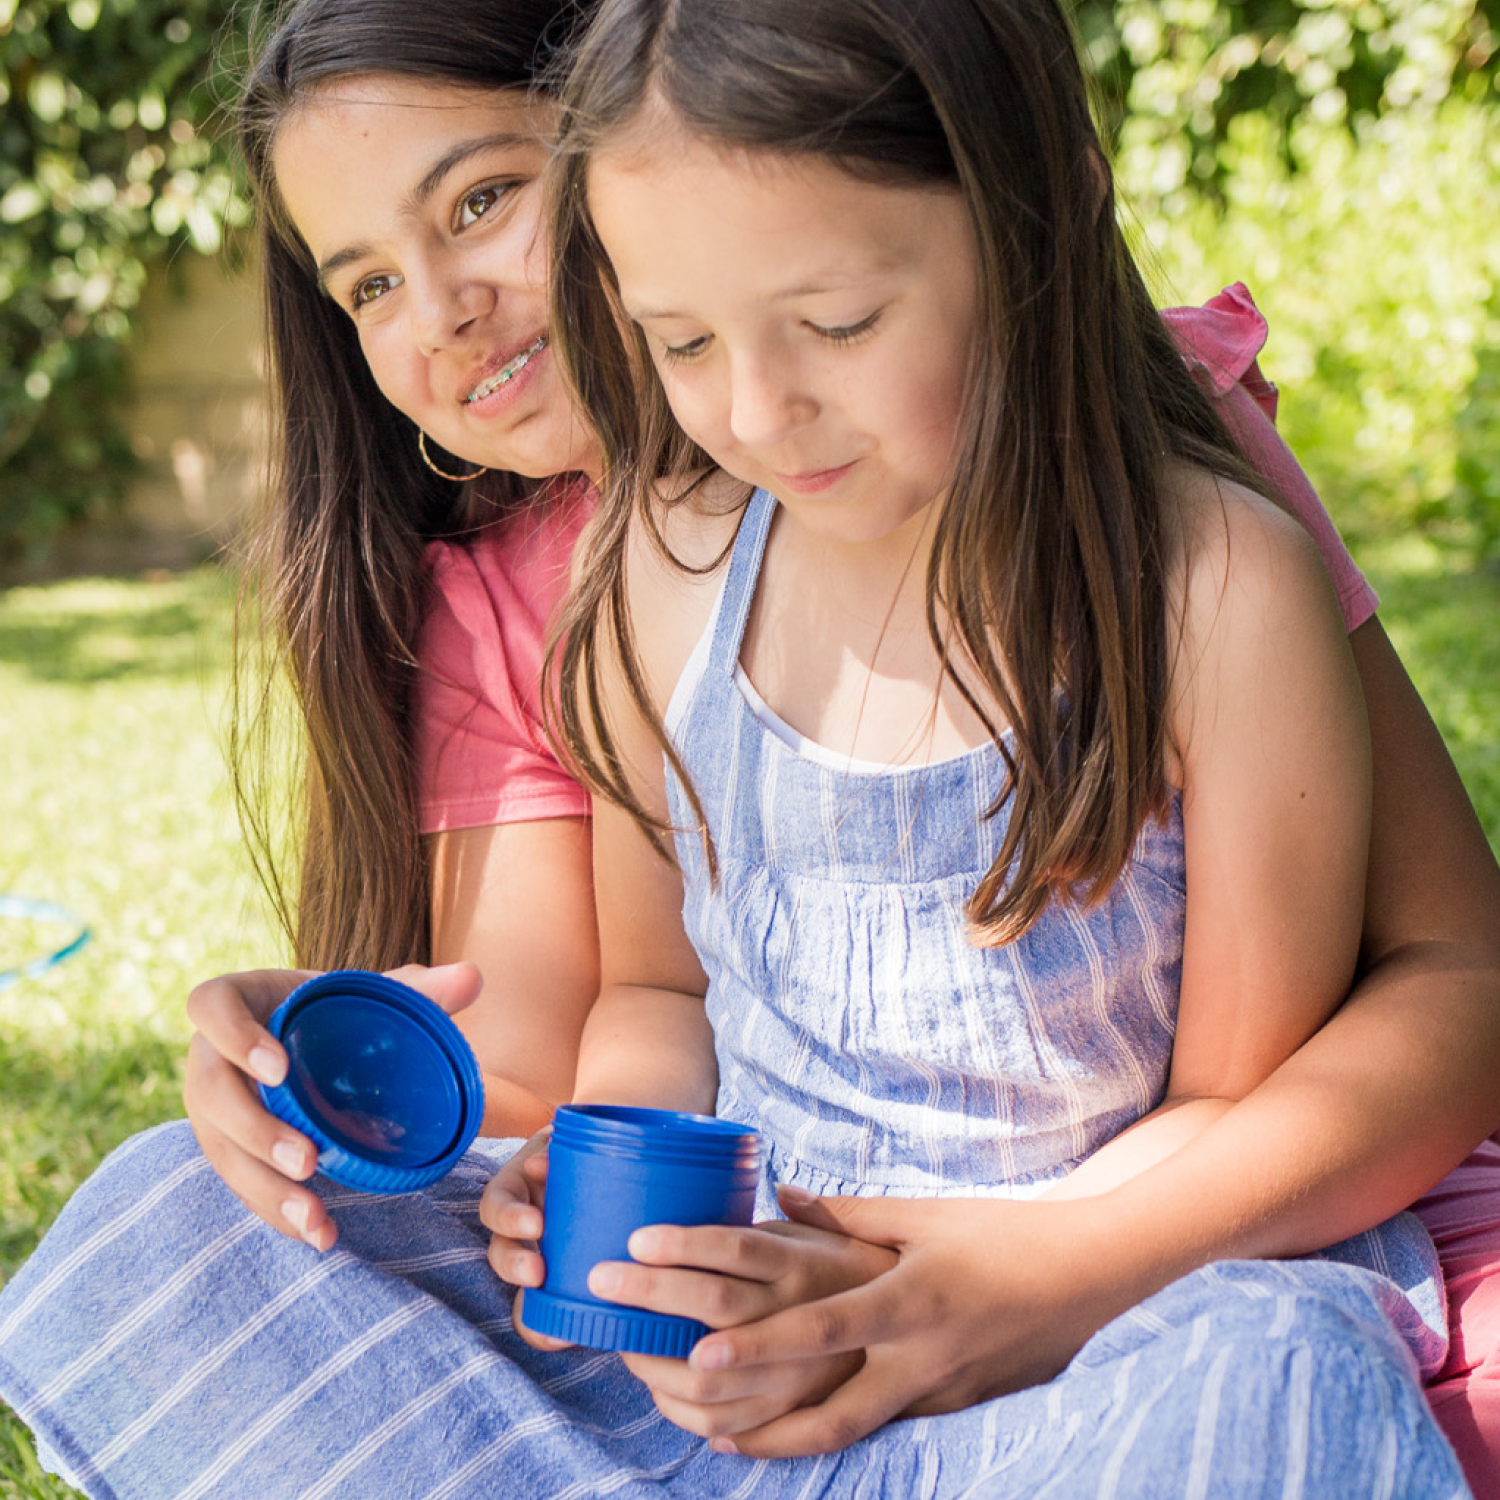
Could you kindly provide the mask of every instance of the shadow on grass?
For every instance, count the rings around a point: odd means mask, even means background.
[[[233,580],[212,568],[158,582],[124,582],[98,579],[79,580],[0,593],[0,663],[19,669],[38,682],[85,686],[136,679],[178,679],[199,673],[210,656],[219,657],[227,647],[233,592]]]
[[[1436,545],[1419,537],[1368,549],[1368,571],[1381,596],[1380,617],[1448,745],[1493,846],[1500,852],[1500,570],[1467,567]]]

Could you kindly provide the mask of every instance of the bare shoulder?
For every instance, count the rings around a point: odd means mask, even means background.
[[[711,617],[744,506],[744,485],[713,473],[674,503],[658,502],[649,518],[634,516],[628,530],[626,583],[632,630],[649,691],[658,713],[662,711]]]
[[[1247,702],[1272,691],[1276,680],[1341,670],[1349,649],[1335,590],[1315,543],[1296,520],[1261,494],[1195,466],[1177,464],[1167,476],[1172,497],[1168,571],[1173,737],[1181,751],[1203,725],[1205,708],[1228,692]]]
[[[1268,498],[1240,484],[1193,465],[1179,464],[1170,469],[1168,479],[1174,512],[1170,574],[1173,593],[1188,619],[1200,612],[1216,614],[1226,607],[1253,607],[1255,601],[1292,604],[1286,593],[1333,597],[1332,585],[1315,543],[1298,521]]]

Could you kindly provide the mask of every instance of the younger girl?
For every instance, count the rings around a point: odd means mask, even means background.
[[[606,0],[576,63],[563,120],[554,239],[555,334],[601,435],[608,486],[566,624],[562,724],[595,790],[595,870],[605,986],[585,1028],[579,1096],[721,1112],[765,1133],[769,1173],[805,1231],[649,1231],[592,1280],[597,1292],[727,1326],[684,1363],[628,1357],[667,1414],[731,1453],[836,1448],[899,1412],[991,1403],[949,1420],[969,1441],[960,1485],[978,1493],[1366,1493],[1386,1472],[1400,1494],[1451,1494],[1463,1481],[1422,1407],[1396,1332],[1425,1358],[1432,1250],[1410,1219],[1381,1226],[1352,1261],[1215,1263],[1188,1241],[1165,1266],[1154,1235],[1167,1205],[1155,1167],[1214,1129],[1332,1014],[1356,964],[1368,843],[1368,727],[1332,593],[1306,537],[1249,488],[1228,440],[1167,339],[1122,244],[1067,27],[1054,0],[863,0],[730,11],[707,0]],[[1010,1266],[1043,1199],[1086,1200],[1078,1265],[1108,1255],[1114,1286],[1070,1308],[1027,1308]],[[1208,1243],[1261,1251],[1260,1210],[1283,1163],[1239,1141],[1193,1205]],[[906,1198],[884,1261],[816,1196]],[[905,1331],[880,1343],[848,1337],[848,1324],[885,1281],[914,1297]],[[517,1236],[538,1227],[510,1170],[492,1195],[492,1221]],[[1061,1372],[1043,1400],[1057,1425],[1034,1442],[1041,1391],[1002,1395]]]

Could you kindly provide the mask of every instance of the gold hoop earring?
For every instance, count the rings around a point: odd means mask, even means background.
[[[418,446],[421,459],[431,471],[445,479],[456,482],[463,482],[475,479],[488,471],[488,466],[482,466],[467,474],[452,474],[440,468],[429,456],[426,445],[425,431],[419,428]]]

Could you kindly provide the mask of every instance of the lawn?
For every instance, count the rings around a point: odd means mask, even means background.
[[[107,1151],[133,1131],[180,1113],[181,1062],[187,1033],[183,1002],[193,983],[209,974],[280,956],[238,839],[224,768],[221,736],[233,588],[221,572],[207,570],[144,581],[77,581],[0,593],[0,696],[5,723],[0,778],[0,892],[58,903],[89,926],[90,942],[66,963],[0,990],[0,1281],[15,1269],[72,1190]],[[0,1431],[0,1498],[34,1500],[72,1493],[38,1473],[28,1440],[8,1415]],[[0,972],[69,941],[76,929],[68,923],[0,919]]]
[[[187,1032],[182,1004],[193,982],[212,973],[281,957],[238,840],[220,745],[233,587],[220,572],[206,568],[186,575],[137,581],[76,581],[0,593],[0,703],[4,703],[4,774],[0,776],[0,892],[57,902],[89,926],[93,938],[75,957],[0,991],[0,1075],[5,1081],[0,1127],[0,1281],[13,1272],[79,1181],[112,1146],[141,1127],[180,1113],[181,1059]],[[1360,550],[1385,600],[1381,614],[1450,744],[1495,846],[1500,837],[1500,575],[1464,571],[1434,545],[1408,537]],[[24,1432],[6,1413],[0,1421],[0,1500],[54,1500],[72,1493],[40,1473]],[[74,936],[69,923],[0,919],[0,971],[15,967]]]

